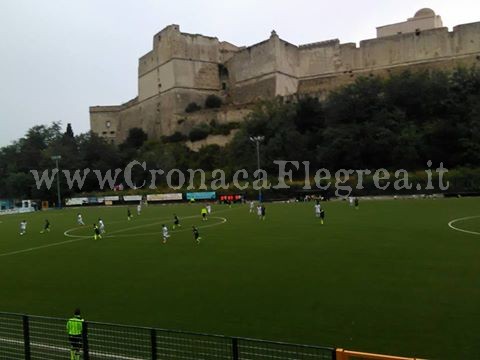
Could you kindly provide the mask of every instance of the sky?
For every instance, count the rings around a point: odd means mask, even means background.
[[[49,124],[54,121],[61,121],[64,127],[71,122],[76,135],[89,130],[89,105],[117,105],[137,96],[137,74],[138,58],[152,49],[152,36],[169,24],[179,24],[182,32],[195,33],[216,37],[239,46],[255,44],[268,38],[273,29],[281,38],[297,45],[337,38],[342,42],[355,42],[376,37],[376,27],[406,20],[422,7],[429,7],[442,16],[443,24],[451,31],[454,25],[480,21],[480,0],[362,0],[327,1],[317,0],[214,0],[203,1],[189,0],[0,0],[0,146],[4,146],[21,137],[34,125]]]

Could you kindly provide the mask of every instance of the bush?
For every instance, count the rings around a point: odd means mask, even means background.
[[[202,140],[206,138],[207,138],[210,133],[210,129],[207,124],[202,126],[199,126],[195,127],[190,131],[189,138],[191,142]]]
[[[211,134],[214,135],[226,135],[230,134],[231,130],[235,129],[240,127],[240,124],[236,122],[227,123],[223,124],[218,124],[215,122],[213,126],[211,121],[210,125],[211,127]]]
[[[197,102],[190,102],[185,109],[186,114],[187,113],[191,113],[196,111],[201,110],[201,106],[196,103]]]
[[[180,132],[176,131],[176,132],[169,136],[164,136],[162,137],[162,141],[165,143],[169,143],[182,142],[187,140],[188,138],[188,137]]]
[[[223,102],[221,98],[217,96],[212,94],[207,97],[205,101],[205,107],[208,108],[220,108]]]

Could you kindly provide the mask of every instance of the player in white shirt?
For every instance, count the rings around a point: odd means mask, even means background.
[[[258,215],[259,219],[262,219],[263,215],[262,214],[262,207],[263,206],[259,205],[257,207],[257,217]]]
[[[163,224],[162,227],[163,243],[166,243],[168,238],[171,236],[169,235],[167,226]]]
[[[24,235],[26,234],[27,224],[26,220],[22,220],[20,224],[20,235]]]
[[[137,215],[140,216],[141,214],[142,207],[140,203],[138,206],[137,204]]]
[[[79,212],[77,215],[77,224],[83,226],[85,226],[85,223],[84,223],[82,215]]]
[[[250,207],[249,212],[252,213],[254,212],[254,208],[255,204],[254,201],[250,201]]]
[[[212,210],[211,205],[212,204],[207,204],[206,207],[208,214],[210,215]]]
[[[100,218],[98,220],[98,224],[101,235],[102,234],[106,233],[105,232],[105,225],[102,219]]]
[[[320,203],[317,202],[314,206],[315,212],[315,216],[318,218],[320,218],[321,211],[321,207]]]

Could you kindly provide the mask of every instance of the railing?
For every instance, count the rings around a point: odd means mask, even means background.
[[[212,335],[148,328],[125,326],[93,322],[84,322],[80,354],[82,360],[98,360],[102,359],[123,360],[245,360],[334,360],[336,355],[335,348],[321,347]],[[62,319],[6,313],[0,313],[0,359],[17,360],[45,360],[70,359],[71,346],[66,330],[67,319]]]

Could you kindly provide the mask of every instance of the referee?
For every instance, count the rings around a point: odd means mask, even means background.
[[[84,319],[80,316],[80,309],[77,308],[74,313],[74,316],[68,320],[66,326],[70,344],[71,345],[70,356],[70,360],[80,360],[80,350],[82,346],[82,335]]]

